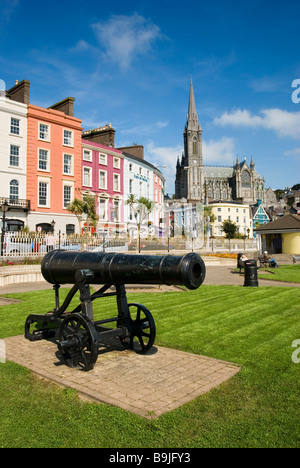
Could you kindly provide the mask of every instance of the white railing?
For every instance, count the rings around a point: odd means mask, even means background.
[[[49,251],[53,249],[58,249],[74,251],[136,251],[134,252],[165,251],[169,252],[176,251],[190,251],[225,252],[232,252],[257,251],[258,247],[256,239],[210,239],[208,246],[206,240],[194,238],[188,239],[184,237],[174,238],[159,237],[155,238],[143,238],[131,240],[123,238],[108,238],[101,236],[71,236],[57,235],[52,239],[48,236],[43,234],[9,233],[5,233],[3,242],[0,234],[1,246],[1,257],[42,257]]]

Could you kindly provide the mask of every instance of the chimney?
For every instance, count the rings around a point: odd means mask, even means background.
[[[27,105],[29,105],[30,101],[30,83],[28,80],[24,80],[20,82],[17,79],[15,82],[15,86],[14,86],[10,89],[7,91],[10,96],[11,100],[23,103]]]
[[[82,139],[92,141],[101,144],[105,146],[114,148],[115,146],[115,131],[112,127],[111,124],[109,124],[102,127],[99,127],[91,130],[85,131],[82,134]]]
[[[69,116],[74,116],[74,103],[75,99],[71,97],[69,97],[51,106],[49,109],[53,109],[64,113],[65,114]]]

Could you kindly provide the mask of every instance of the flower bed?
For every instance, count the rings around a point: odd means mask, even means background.
[[[213,253],[211,254],[206,254],[206,256],[210,256],[215,257],[224,258],[237,259],[237,254],[233,253]]]

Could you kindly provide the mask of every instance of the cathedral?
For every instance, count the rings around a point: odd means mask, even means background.
[[[193,84],[191,79],[187,122],[184,131],[184,149],[181,160],[178,159],[176,168],[175,195],[176,200],[185,199],[190,203],[205,202],[208,197],[208,201],[224,201],[241,202],[251,205],[256,203],[258,199],[265,202],[265,180],[257,173],[253,159],[251,158],[250,166],[246,163],[246,158],[241,162],[237,156],[236,163],[232,166],[228,167],[224,166],[207,166],[203,164],[202,141],[202,129],[197,115],[194,95]]]

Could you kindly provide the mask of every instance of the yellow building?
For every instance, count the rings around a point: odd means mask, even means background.
[[[253,225],[252,221],[251,212],[249,205],[226,202],[217,202],[215,203],[210,203],[209,206],[212,210],[212,212],[215,216],[215,221],[211,225],[212,231],[211,235],[214,237],[225,237],[225,234],[222,229],[222,223],[227,220],[234,222],[237,226],[237,231],[241,234],[251,238],[253,237]]]
[[[300,254],[300,216],[290,214],[279,218],[274,221],[259,227],[256,231],[257,235],[260,239],[261,251],[276,254],[280,253],[289,254]]]

